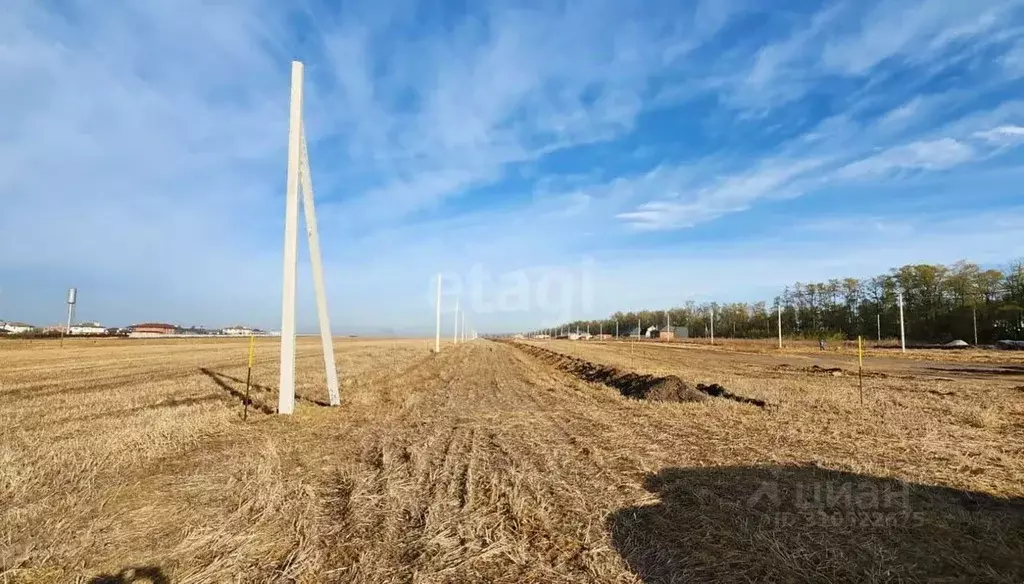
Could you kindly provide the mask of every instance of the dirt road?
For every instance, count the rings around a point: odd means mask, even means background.
[[[292,418],[257,412],[241,422],[238,390],[245,371],[224,347],[119,348],[102,359],[85,348],[66,367],[78,376],[75,383],[40,379],[39,371],[55,366],[54,355],[29,356],[0,351],[0,365],[12,368],[0,378],[2,527],[0,582],[60,581],[103,575],[128,579],[132,568],[155,570],[169,581],[434,582],[493,581],[503,582],[831,581],[912,581],[957,574],[966,581],[1020,581],[1024,576],[1024,491],[1017,480],[1024,472],[1013,424],[1022,402],[1010,400],[980,429],[953,415],[928,419],[899,413],[919,403],[904,395],[858,411],[845,392],[811,398],[811,393],[849,380],[780,371],[802,390],[787,390],[784,409],[761,408],[719,398],[693,403],[664,403],[624,398],[614,387],[581,379],[512,345],[480,341],[429,354],[424,342],[341,343],[342,408],[316,406],[321,368],[314,343],[300,344],[300,405]],[[724,365],[660,365],[653,352],[648,366],[692,377],[694,372],[763,398],[778,394],[772,388],[734,382],[744,376],[741,358],[728,376]],[[261,369],[257,402],[272,411],[275,370]],[[625,362],[623,348],[592,346],[590,358]],[[88,418],[75,410],[82,400],[109,416]],[[266,345],[260,354],[270,362],[274,347]]]

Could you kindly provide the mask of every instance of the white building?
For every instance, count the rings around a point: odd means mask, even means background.
[[[248,336],[256,334],[255,330],[248,327],[240,326],[235,326],[227,328],[221,330],[222,334],[230,336]]]
[[[15,334],[24,333],[32,331],[35,327],[26,323],[14,322],[5,322],[0,324],[0,329],[10,334]]]
[[[80,323],[76,325],[72,325],[69,330],[69,335],[102,335],[107,334],[107,329],[96,322]]]

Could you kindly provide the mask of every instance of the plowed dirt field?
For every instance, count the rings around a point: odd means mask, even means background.
[[[0,582],[181,583],[232,582],[556,582],[891,581],[1024,582],[1024,367],[1018,364],[943,364],[921,360],[869,360],[862,401],[853,360],[654,344],[474,341],[430,353],[431,343],[419,340],[337,341],[343,406],[327,408],[318,338],[299,342],[297,407],[295,416],[276,416],[277,340],[260,340],[248,418],[244,420],[246,340],[72,341],[61,351],[54,342],[0,341]]]

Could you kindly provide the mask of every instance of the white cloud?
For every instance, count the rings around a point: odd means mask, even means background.
[[[880,153],[847,165],[838,171],[837,176],[844,179],[869,178],[903,170],[926,170],[933,171],[949,169],[969,161],[975,157],[976,153],[970,145],[951,138],[943,138],[938,140],[917,142],[888,149]]]
[[[1016,2],[1001,0],[981,0],[970,2],[951,2],[947,0],[929,0],[914,2],[903,0],[887,0],[879,3],[865,14],[858,30],[852,34],[828,40],[822,54],[822,64],[830,70],[849,75],[863,75],[887,59],[900,58],[919,62],[944,50],[954,42],[983,35],[999,22],[998,17]]]
[[[718,218],[726,214],[745,210],[760,199],[792,196],[802,194],[794,184],[796,180],[824,164],[823,160],[807,159],[794,161],[782,160],[770,160],[763,163],[756,169],[722,179],[717,179],[706,185],[695,188],[692,193],[684,192],[670,198],[657,198],[639,205],[636,209],[618,214],[617,218],[638,229],[645,230],[659,230],[689,227]],[[680,188],[678,184],[641,181],[635,184],[649,191],[654,190],[662,193]],[[673,174],[663,174],[664,178],[673,179]]]
[[[888,112],[877,121],[879,126],[893,127],[905,124],[921,110],[924,99],[920,96],[916,96],[911,100]]]
[[[339,125],[350,131],[355,162],[371,165],[385,175],[398,175],[352,202],[352,214],[371,207],[396,218],[500,179],[513,164],[532,161],[556,151],[615,138],[632,130],[647,96],[650,79],[663,71],[669,52],[677,59],[712,36],[734,12],[729,6],[709,7],[705,1],[696,5],[697,12],[689,23],[683,10],[674,19],[640,18],[614,3],[599,6],[589,3],[535,9],[491,7],[483,12],[478,25],[469,19],[450,34],[407,42],[395,38],[385,26],[356,32],[321,30],[335,62],[323,84],[342,87],[341,103],[323,104],[337,111]],[[381,208],[377,203],[383,193],[401,199],[401,204]],[[404,72],[408,77],[399,80],[378,74],[379,70]],[[392,45],[386,54],[371,50],[386,38]],[[444,183],[417,175],[450,177]],[[680,53],[679,42],[687,43],[688,49]]]
[[[1012,146],[1024,141],[1024,127],[1011,125],[1006,125],[984,131],[981,131],[974,134],[975,137],[998,146]]]
[[[872,84],[850,96],[851,104],[827,105],[826,122],[812,119],[822,110],[801,107],[800,119],[736,120],[736,105],[772,117],[775,107],[801,98],[835,76],[868,76],[889,54],[926,61],[966,39],[980,44],[1001,22],[945,17],[933,11],[904,23],[913,33],[874,27],[867,21],[900,4],[888,2],[859,20],[859,4],[849,0],[799,20],[788,11],[772,11],[798,32],[764,47],[761,28],[742,39],[715,39],[741,10],[758,8],[756,2],[710,0],[650,16],[617,2],[470,6],[435,28],[401,6],[349,3],[341,16],[320,5],[231,0],[212,5],[197,0],[55,5],[15,0],[0,19],[0,193],[6,221],[0,233],[0,273],[7,308],[41,307],[41,291],[76,285],[118,320],[192,317],[217,325],[243,319],[270,325],[276,320],[289,59],[306,61],[306,114],[329,282],[344,322],[366,320],[366,306],[403,302],[403,294],[439,269],[478,261],[492,266],[553,264],[625,245],[644,248],[648,230],[680,229],[746,210],[766,200],[801,195],[829,184],[844,165],[858,177],[895,175],[899,169],[947,169],[1016,140],[1021,108],[999,106],[911,136],[907,129],[933,124],[930,96],[876,94]],[[667,112],[665,133],[674,132],[675,115],[700,118],[681,134],[633,133],[661,121],[644,115],[688,101],[715,102],[706,109]],[[839,50],[877,41],[885,33],[902,34],[858,55]],[[805,125],[816,126],[799,138],[777,138]],[[966,97],[992,89],[967,84]],[[417,306],[394,318],[417,319]],[[827,64],[821,55],[827,43],[835,44]]]

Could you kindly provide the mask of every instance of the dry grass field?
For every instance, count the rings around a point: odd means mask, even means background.
[[[820,354],[798,347],[781,353],[760,346],[554,341],[517,344],[477,341],[431,354],[427,340],[344,340],[335,344],[342,385],[342,408],[326,408],[318,338],[299,342],[297,410],[293,417],[276,417],[277,339],[260,340],[249,419],[242,420],[246,340],[73,340],[61,351],[53,341],[0,341],[0,583],[251,582],[873,582],[1024,582],[1024,366],[1015,355],[972,358],[943,353],[900,358],[888,350],[869,352],[861,405],[854,355],[847,349]]]

